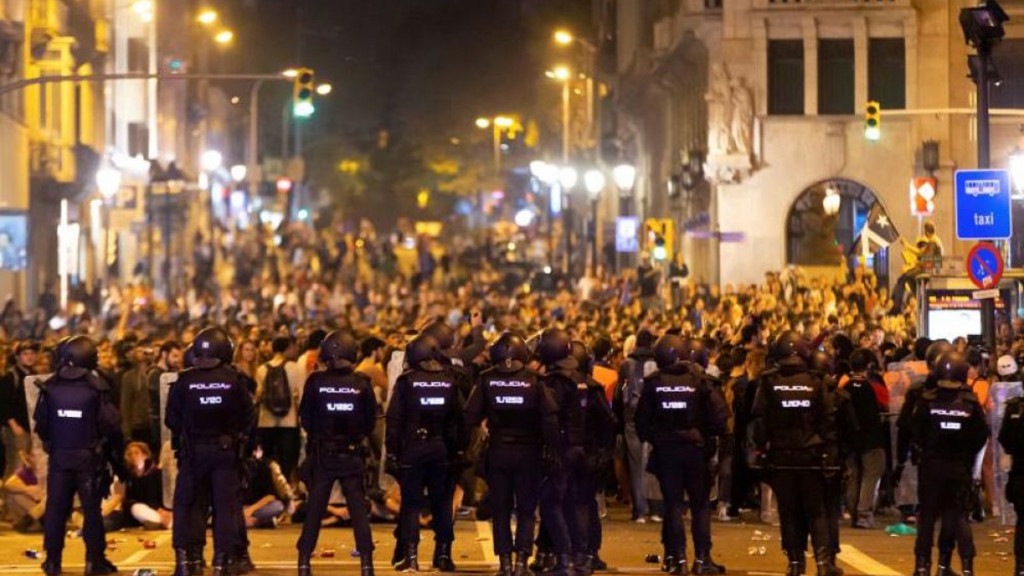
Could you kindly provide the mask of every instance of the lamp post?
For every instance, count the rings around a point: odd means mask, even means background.
[[[558,170],[558,178],[562,193],[563,211],[563,224],[565,240],[565,271],[568,277],[572,277],[572,235],[574,224],[572,201],[572,192],[578,181],[578,173],[573,167],[565,166]]]
[[[98,170],[96,176],[96,185],[102,197],[101,205],[103,209],[100,218],[102,222],[102,245],[100,261],[102,264],[102,278],[106,283],[109,279],[109,267],[107,263],[106,253],[109,248],[110,242],[109,202],[115,197],[120,188],[122,180],[122,173],[115,168],[105,167]]]
[[[584,184],[587,191],[591,205],[591,228],[590,232],[591,252],[591,265],[595,275],[597,271],[599,249],[598,244],[598,202],[606,184],[606,179],[604,173],[596,169],[591,169],[584,176]]]
[[[534,161],[530,163],[530,171],[534,178],[544,186],[546,187],[549,195],[547,206],[547,227],[546,231],[547,239],[547,258],[549,267],[553,269],[554,261],[555,246],[554,239],[554,208],[553,204],[555,191],[554,186],[558,179],[558,171],[555,166],[543,161]]]
[[[619,215],[624,216],[629,215],[631,211],[629,206],[636,180],[637,172],[635,166],[627,163],[623,163],[614,167],[612,171],[612,176],[619,193]],[[621,254],[616,250],[616,273],[621,267]]]
[[[570,144],[571,140],[570,119],[571,114],[570,103],[570,82],[572,73],[569,67],[565,66],[558,66],[553,69],[546,72],[546,76],[562,83],[562,122],[563,126],[562,159],[563,164],[568,164],[570,160]]]
[[[205,175],[206,186],[209,196],[209,232],[211,271],[214,269],[216,260],[216,197],[214,193],[214,186],[213,175],[223,166],[223,156],[218,150],[206,150],[201,157],[201,167]]]

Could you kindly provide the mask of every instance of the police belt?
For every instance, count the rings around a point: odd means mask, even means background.
[[[240,442],[240,438],[235,435],[221,435],[217,436],[192,436],[188,437],[188,444],[193,447],[204,446],[217,446],[223,449],[233,449]]]
[[[426,428],[421,427],[414,430],[410,431],[409,436],[411,439],[425,441],[435,439],[439,439],[443,437],[442,433],[435,430],[431,430]]]
[[[491,445],[513,445],[531,447],[535,447],[541,445],[541,440],[539,436],[535,435],[523,435],[503,433],[501,432],[496,433],[492,431],[490,437]]]
[[[311,438],[312,449],[321,454],[330,455],[340,455],[344,454],[353,455],[359,452],[361,445],[361,441],[347,438]]]
[[[842,469],[837,465],[830,466],[820,465],[806,465],[804,466],[776,465],[768,463],[765,465],[754,465],[749,467],[754,470],[775,471],[804,471],[827,472],[838,472]]]

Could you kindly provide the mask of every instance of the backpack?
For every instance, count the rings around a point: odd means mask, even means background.
[[[644,379],[656,371],[658,367],[652,359],[645,359],[628,358],[624,364],[623,371],[624,380],[621,387],[625,419],[628,423],[633,421],[644,385]]]
[[[279,418],[286,416],[290,411],[292,406],[292,394],[284,364],[273,366],[268,364],[263,388],[262,403],[271,414]]]

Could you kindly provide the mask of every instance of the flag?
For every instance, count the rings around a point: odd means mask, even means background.
[[[859,247],[863,255],[870,253],[875,253],[882,249],[886,248],[901,237],[899,233],[883,211],[880,204],[875,203],[869,211],[864,226],[857,235],[850,249],[851,253]]]

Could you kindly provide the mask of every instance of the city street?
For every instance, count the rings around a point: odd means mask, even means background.
[[[765,575],[783,573],[785,566],[784,557],[779,549],[778,527],[756,522],[714,522],[715,559],[727,567],[729,574]],[[888,537],[882,529],[868,531],[844,529],[843,553],[839,557],[839,565],[847,574],[881,576],[909,575],[913,568],[913,537]],[[659,524],[638,525],[622,520],[623,508],[612,510],[613,519],[605,521],[605,543],[601,555],[609,563],[609,572],[627,574],[657,573],[657,565],[645,562],[647,554],[660,554]],[[108,554],[123,574],[147,567],[167,576],[173,571],[170,532],[149,532],[130,530],[108,534],[112,549]],[[291,572],[294,568],[298,526],[283,526],[275,530],[250,531],[252,556],[261,573]],[[490,523],[461,520],[456,525],[455,559],[461,573],[490,573],[496,565],[492,547]],[[976,574],[990,576],[1009,574],[1012,569],[1012,529],[987,522],[973,527],[979,553],[976,562]],[[334,551],[334,556],[314,559],[314,571],[322,575],[341,572],[356,573],[359,562],[352,557],[353,539],[348,528],[326,528],[322,531],[318,551]],[[4,531],[0,533],[0,574],[39,573],[39,560],[25,558],[25,549],[40,549],[41,535],[22,535]],[[379,574],[393,572],[387,563],[393,551],[392,526],[378,524],[374,526],[377,544],[376,567]],[[65,552],[65,573],[80,573],[83,567],[81,539],[71,539]],[[431,535],[424,533],[420,554],[428,559],[432,551]],[[146,540],[156,541],[156,548],[143,547]],[[212,551],[207,547],[207,562]]]

